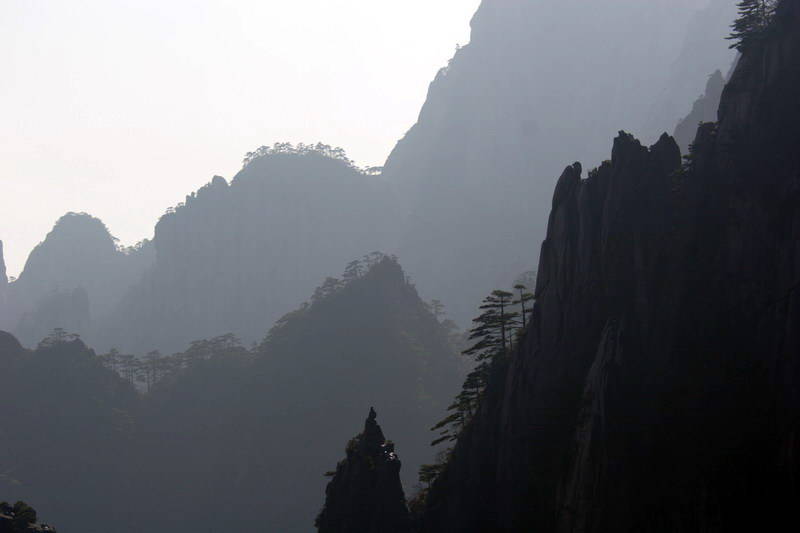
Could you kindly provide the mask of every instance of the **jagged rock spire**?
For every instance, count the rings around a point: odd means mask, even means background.
[[[319,533],[407,533],[410,529],[409,515],[399,475],[401,463],[394,451],[394,445],[385,439],[374,408],[370,408],[363,432],[349,442],[346,451],[347,457],[337,465],[336,471],[326,490],[326,503],[316,521]]]

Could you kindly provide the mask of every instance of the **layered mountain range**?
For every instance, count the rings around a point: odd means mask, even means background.
[[[99,356],[82,341],[61,330],[49,336],[34,350],[25,350],[13,336],[0,331],[0,405],[14,407],[0,428],[0,494],[33,501],[65,531],[100,532],[112,529],[117,532],[161,531],[182,532],[252,528],[255,523],[264,531],[309,532],[322,503],[324,473],[336,464],[342,445],[353,435],[344,420],[362,418],[367,404],[381,410],[383,423],[397,433],[396,441],[404,450],[403,482],[411,489],[419,466],[434,459],[428,430],[444,412],[461,379],[461,366],[450,340],[450,330],[422,302],[395,259],[373,255],[369,262],[351,266],[343,279],[330,278],[309,301],[281,319],[257,347],[246,348],[229,335],[194,343],[179,355],[155,358],[151,353],[140,373],[149,394],[137,393],[137,375],[121,357]],[[394,473],[393,482],[400,488],[399,467]],[[154,509],[169,509],[153,518]]]
[[[103,224],[87,215],[67,215],[32,254],[21,276],[8,287],[9,297],[0,324],[31,347],[55,326],[75,331],[99,349],[118,348],[139,353],[180,350],[190,341],[232,331],[248,343],[259,339],[264,330],[347,260],[377,250],[398,254],[425,297],[442,299],[459,325],[467,324],[481,298],[491,289],[509,284],[536,265],[537,253],[529,244],[543,238],[553,177],[564,161],[579,153],[588,163],[604,159],[605,139],[623,126],[655,139],[664,129],[670,132],[703,89],[703,76],[727,67],[731,58],[723,39],[732,14],[732,0],[692,1],[659,0],[643,3],[615,0],[592,3],[578,1],[484,0],[472,22],[472,38],[435,77],[418,121],[391,153],[381,177],[360,172],[334,150],[273,150],[251,160],[229,183],[218,176],[157,222],[153,241],[131,250],[119,250]],[[680,102],[661,106],[662,115],[646,124],[656,94],[668,94]]]

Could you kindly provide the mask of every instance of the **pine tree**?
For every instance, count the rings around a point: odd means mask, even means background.
[[[518,291],[518,299],[513,302],[516,305],[520,305],[521,309],[520,313],[522,330],[526,330],[527,324],[526,319],[528,314],[532,309],[526,306],[527,303],[532,301],[534,298],[533,294],[529,293],[527,287],[523,284],[519,283],[514,286],[514,289]]]
[[[486,387],[493,364],[506,358],[511,349],[512,330],[519,324],[519,313],[512,310],[513,303],[513,294],[505,291],[495,290],[485,299],[480,307],[482,314],[473,320],[474,326],[470,331],[469,340],[475,343],[462,353],[475,361],[477,365],[467,376],[460,392],[447,410],[450,414],[430,429],[439,432],[439,436],[432,442],[433,446],[457,439],[460,432],[477,410],[482,395]]]
[[[739,15],[732,27],[732,33],[727,39],[734,41],[730,47],[742,52],[754,43],[763,38],[766,34],[769,28],[777,7],[777,0],[741,0],[738,5],[739,11]]]

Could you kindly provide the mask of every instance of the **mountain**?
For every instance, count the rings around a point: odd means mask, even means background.
[[[716,122],[717,118],[717,113],[725,83],[722,73],[719,70],[709,77],[704,94],[696,100],[689,115],[680,121],[675,130],[674,136],[683,154],[689,154],[690,150],[690,145],[694,140],[698,125],[705,122]]]
[[[97,357],[81,340],[60,332],[49,337],[34,351],[24,349],[12,335],[0,331],[0,405],[6,406],[0,432],[0,494],[37,503],[37,507],[66,531],[90,531],[92,527],[106,527],[99,524],[87,524],[86,516],[99,517],[112,510],[127,507],[124,466],[128,459],[128,446],[134,427],[132,419],[138,400],[135,390],[115,373],[103,367]]]
[[[642,128],[649,137],[656,126],[671,130],[702,89],[700,76],[721,67],[717,58],[730,54],[721,38],[729,21],[723,8],[733,0],[714,0],[708,6],[695,0],[656,0],[631,4],[630,0],[607,0],[588,4],[582,0],[484,0],[472,21],[472,38],[434,79],[417,122],[393,150],[380,177],[356,168],[341,150],[320,144],[314,146],[279,144],[249,154],[241,171],[229,182],[218,176],[165,215],[156,224],[153,241],[135,250],[119,251],[102,223],[85,215],[67,215],[35,251],[19,280],[11,285],[12,320],[0,324],[31,346],[56,326],[77,332],[100,351],[114,347],[141,354],[157,349],[170,354],[192,341],[233,332],[247,343],[254,342],[286,311],[298,305],[309,291],[347,260],[379,249],[398,254],[425,297],[442,300],[461,327],[475,315],[476,302],[495,287],[507,286],[537,263],[537,251],[527,244],[544,236],[552,180],[565,160],[577,154],[595,163],[605,158],[605,139],[621,127],[638,128],[652,108],[652,95],[662,93],[679,102],[666,107],[667,118]]]
[[[397,435],[397,445],[404,450],[406,487],[413,485],[418,467],[434,457],[428,429],[446,408],[462,378],[461,363],[451,343],[451,331],[420,298],[395,258],[373,253],[363,260],[350,262],[342,279],[328,278],[307,303],[282,318],[259,345],[246,349],[231,334],[193,343],[185,352],[162,358],[153,353],[139,360],[121,353],[98,356],[76,337],[58,329],[33,350],[26,350],[10,334],[0,333],[0,404],[15,407],[0,428],[0,493],[11,492],[36,503],[65,531],[107,531],[110,523],[118,533],[144,531],[180,532],[255,528],[292,533],[312,530],[326,480],[322,474],[336,463],[339,447],[351,436],[344,421],[359,418],[370,404],[381,410],[384,426]],[[142,509],[170,508],[154,524],[152,514]]]
[[[175,378],[159,385],[145,402],[142,426],[141,456],[149,459],[136,467],[142,481],[141,500],[149,505],[167,505],[176,512],[168,526],[169,531],[190,531],[202,527],[219,530],[225,527],[247,528],[257,524],[269,531],[298,532],[311,530],[325,483],[323,473],[336,463],[339,448],[350,436],[344,420],[358,419],[369,404],[381,410],[385,426],[397,435],[397,445],[404,450],[406,486],[415,480],[417,467],[433,457],[428,429],[448,404],[461,379],[459,363],[448,340],[448,330],[427,310],[395,259],[374,257],[364,267],[351,265],[345,280],[331,279],[317,290],[312,301],[280,320],[247,362],[247,355],[227,344]],[[198,507],[213,509],[220,504],[230,511],[224,515],[196,511]]]
[[[638,128],[650,111],[654,96],[672,83],[670,67],[686,44],[686,30],[704,4],[694,1],[656,0],[647,2],[560,0],[484,0],[472,21],[472,38],[434,79],[417,122],[397,144],[385,165],[383,176],[398,187],[403,215],[397,251],[424,294],[443,300],[460,324],[467,324],[481,298],[495,287],[509,286],[518,274],[533,269],[538,252],[529,245],[543,238],[554,177],[564,163],[579,154],[594,165],[607,157],[605,140],[621,128]],[[666,127],[670,132],[698,93],[692,91],[681,101]],[[711,33],[715,50],[721,40],[715,21]],[[705,42],[693,43],[695,55],[705,54]],[[702,76],[712,71],[703,64]]]
[[[7,317],[2,325],[17,334],[25,345],[33,346],[55,328],[63,328],[78,332],[91,339],[95,331],[93,326],[99,318],[108,315],[126,291],[148,266],[152,256],[147,242],[137,248],[121,249],[100,220],[84,213],[68,213],[59,219],[50,233],[31,253],[19,278],[8,286],[8,298]]]
[[[391,442],[386,440],[381,428],[377,423],[375,410],[371,408],[363,432],[349,441],[346,450],[346,458],[338,464],[326,491],[326,504],[315,522],[319,533],[408,533],[410,529],[410,517],[399,475],[401,465]]]
[[[281,145],[255,153],[229,184],[220,176],[185,199],[185,203],[164,215],[157,224],[153,241],[155,262],[106,320],[101,320],[99,345],[143,353],[156,349],[166,352],[177,351],[192,341],[232,332],[248,343],[255,341],[286,311],[297,306],[313,287],[347,261],[378,249],[387,241],[386,230],[393,221],[393,202],[380,178],[360,172],[343,155],[327,146],[312,147]]]
[[[685,116],[689,104],[694,101],[702,94],[704,78],[717,70],[728,73],[731,65],[735,60],[736,53],[730,49],[730,41],[725,39],[731,32],[731,24],[736,17],[738,0],[709,0],[703,8],[702,3],[698,4],[699,9],[689,22],[680,51],[669,67],[667,81],[654,98],[639,133],[645,142],[654,143],[663,132],[670,132],[674,130],[680,117]],[[687,130],[687,144],[692,140],[698,123],[694,121]],[[714,114],[709,121],[716,121],[716,108],[719,102],[717,98],[716,104],[707,106],[708,111]]]
[[[793,502],[798,498],[800,339],[798,334],[800,261],[800,99],[800,2],[782,1],[771,34],[745,51],[722,96],[718,122],[699,128],[691,161],[683,167],[678,143],[666,135],[648,149],[624,132],[615,140],[611,159],[582,179],[579,165],[567,167],[556,185],[547,235],[542,248],[533,320],[516,354],[489,384],[481,408],[461,435],[443,474],[435,481],[427,501],[423,531],[447,532],[510,531],[633,532],[759,531],[780,529],[795,521]]]

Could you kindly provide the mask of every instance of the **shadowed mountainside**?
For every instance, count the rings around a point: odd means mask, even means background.
[[[800,471],[799,455],[800,309],[800,151],[800,3],[783,1],[771,36],[747,49],[723,93],[718,123],[704,125],[698,132],[690,164],[681,168],[678,144],[666,135],[649,150],[625,133],[615,139],[612,159],[581,180],[579,166],[568,167],[558,182],[541,255],[533,321],[520,349],[495,375],[479,412],[459,440],[446,471],[435,483],[428,500],[423,532],[531,531],[598,532],[704,532],[774,530],[794,521]]]

